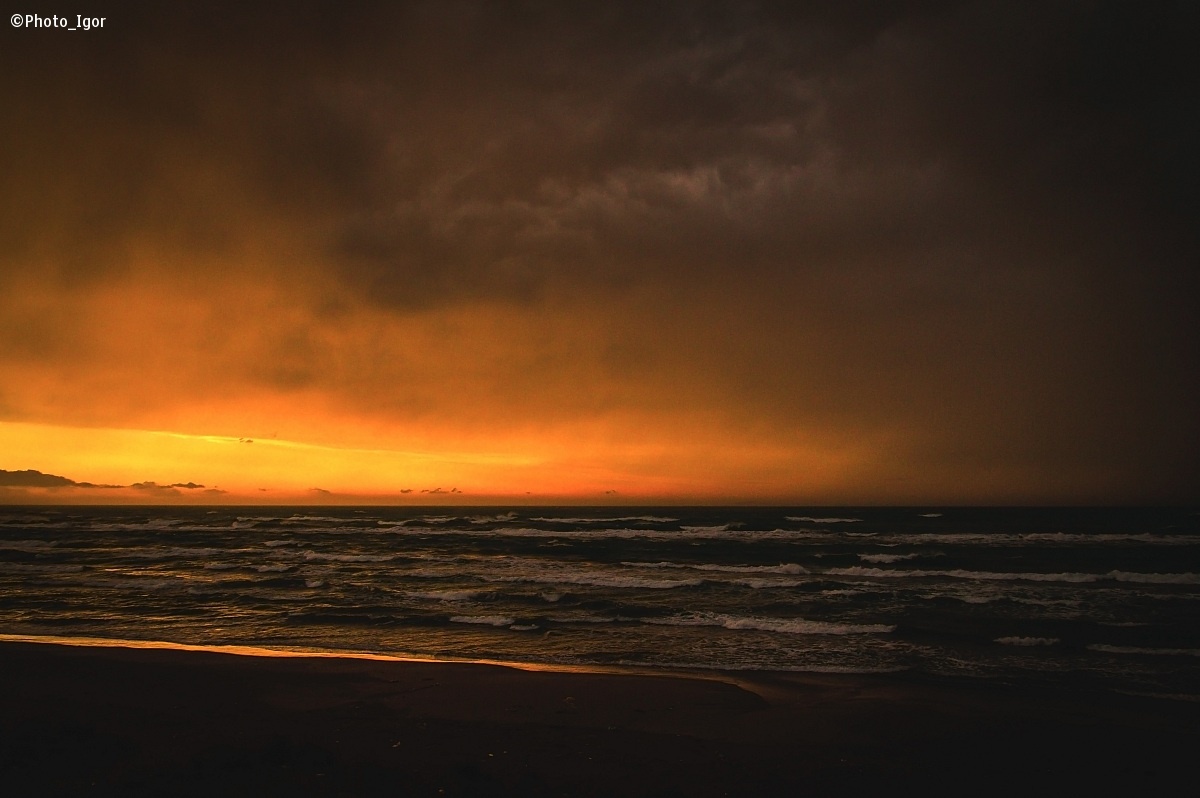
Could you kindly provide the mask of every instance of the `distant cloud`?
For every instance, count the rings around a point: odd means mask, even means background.
[[[315,493],[326,495],[330,495],[331,491],[322,488],[314,487],[309,489],[310,492]]]
[[[0,487],[65,488],[94,489],[112,489],[129,488],[145,491],[173,491],[179,488],[190,490],[205,489],[204,485],[190,481],[185,483],[176,483],[161,485],[153,481],[144,481],[127,485],[99,484],[88,482],[79,482],[63,476],[44,473],[31,469],[19,471],[11,471],[0,469]],[[205,492],[214,492],[213,488]],[[217,490],[218,494],[226,492]]]
[[[10,471],[0,469],[0,486],[9,487],[65,487],[76,486],[80,484],[68,478],[51,474],[45,474],[36,470]]]
[[[159,484],[153,481],[144,481],[127,486],[138,490],[155,491],[165,491],[174,492],[180,488],[189,490],[202,489],[206,486],[194,482],[166,484]],[[123,486],[105,486],[108,487],[125,487]]]

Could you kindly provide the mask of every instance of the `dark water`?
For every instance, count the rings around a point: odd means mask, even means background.
[[[907,671],[931,678],[1079,684],[1194,699],[1200,697],[1200,513],[1194,509],[782,508],[141,508],[0,508],[0,633],[309,648],[553,663],[834,672]]]

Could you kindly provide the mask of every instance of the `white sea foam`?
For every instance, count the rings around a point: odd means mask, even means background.
[[[1163,656],[1189,656],[1200,657],[1200,649],[1162,648],[1151,648],[1128,646],[1119,646],[1103,644],[1089,644],[1086,648],[1090,650],[1106,653]]]
[[[290,570],[294,568],[294,566],[287,564],[267,564],[256,567],[256,571],[261,573],[282,572]]]
[[[873,624],[850,624],[815,621],[798,618],[743,617],[717,613],[698,613],[662,618],[643,618],[642,622],[655,625],[690,626],[712,626],[735,630],[765,631],[774,633],[804,635],[815,634],[838,635],[887,633],[895,630],[895,625]]]
[[[796,516],[786,516],[786,519],[793,522],[803,522],[824,524],[841,523],[852,523],[864,521],[860,518],[826,517]]]
[[[1045,646],[1051,646],[1061,642],[1059,638],[1036,637],[1008,636],[995,639],[994,642],[1005,645],[1026,647]]]
[[[458,623],[475,624],[497,626],[511,626],[516,623],[514,618],[507,616],[494,615],[492,616],[454,616],[449,618],[450,622]]]
[[[538,629],[540,627],[536,624],[514,624],[509,626],[510,629],[514,631],[530,631]]]
[[[474,516],[467,519],[471,524],[478,525],[511,521],[517,517],[515,511],[500,515],[484,516]]]

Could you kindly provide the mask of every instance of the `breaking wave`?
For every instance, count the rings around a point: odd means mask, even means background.
[[[931,570],[885,569],[854,566],[829,569],[823,572],[830,575],[878,578],[923,578],[936,577],[986,581],[1012,581],[1090,583],[1105,581],[1156,584],[1200,584],[1200,574],[1192,573],[1167,574],[1161,573],[1140,573],[1115,570],[1102,574],[1065,572],[1059,573],[1015,573],[976,571],[962,569],[942,570]]]
[[[655,625],[688,626],[714,626],[734,630],[749,630],[798,635],[841,635],[890,633],[896,629],[895,625],[875,624],[851,624],[814,621],[798,618],[747,617],[715,613],[701,613],[660,618],[643,618],[642,622]]]
[[[803,522],[824,524],[841,523],[854,523],[864,521],[860,518],[834,517],[789,516],[786,516],[786,520],[794,522]]]

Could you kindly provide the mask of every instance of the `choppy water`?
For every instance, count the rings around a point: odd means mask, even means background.
[[[163,640],[191,644],[272,646],[552,663],[841,672],[911,671],[930,677],[1074,683],[1200,699],[1200,513],[1194,509],[778,508],[240,508],[0,508],[0,634]]]

